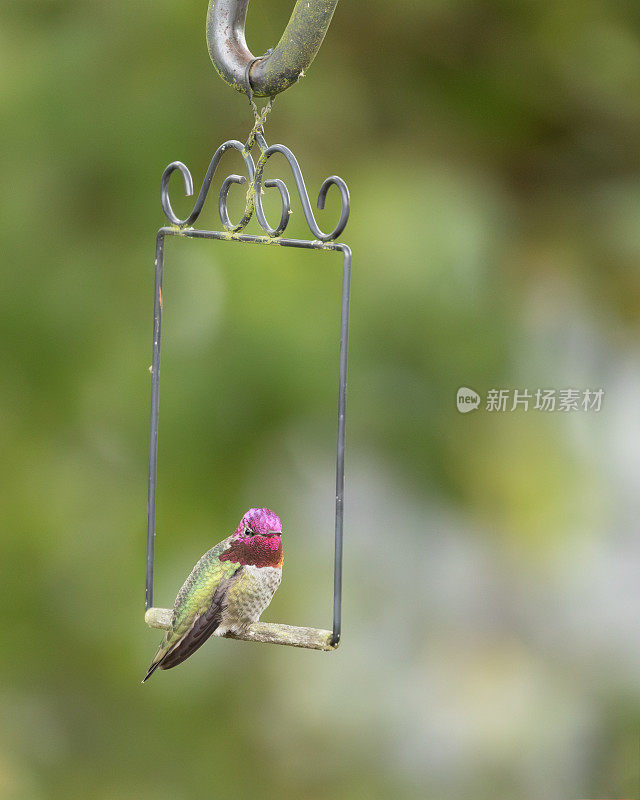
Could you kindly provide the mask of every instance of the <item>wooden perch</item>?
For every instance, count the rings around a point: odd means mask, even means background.
[[[331,651],[336,649],[338,645],[331,645],[332,632],[327,630],[262,622],[251,624],[243,634],[227,633],[224,638],[275,644],[326,651]],[[151,627],[163,629],[169,629],[173,610],[165,608],[149,608],[145,614],[145,622]]]

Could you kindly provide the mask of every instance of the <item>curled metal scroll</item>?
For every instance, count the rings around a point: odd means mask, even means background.
[[[237,140],[230,140],[222,144],[213,155],[191,213],[185,219],[180,219],[173,210],[169,196],[169,180],[172,173],[177,170],[182,174],[186,196],[191,196],[193,192],[193,180],[189,170],[181,161],[174,161],[164,170],[161,181],[161,202],[164,213],[171,225],[183,229],[193,226],[201,213],[220,159],[227,150],[235,149],[242,155],[248,174],[245,209],[241,220],[235,225],[230,218],[227,206],[229,190],[233,184],[243,185],[247,184],[247,177],[231,173],[223,182],[218,197],[218,210],[223,229],[232,234],[241,232],[248,224],[254,213],[261,228],[270,237],[277,238],[283,234],[288,224],[291,213],[290,195],[285,182],[278,178],[263,181],[264,168],[269,158],[277,153],[285,157],[291,169],[306,221],[315,239],[325,243],[333,241],[341,234],[347,225],[350,209],[350,198],[348,188],[344,180],[335,174],[325,179],[318,194],[317,209],[324,210],[328,189],[334,184],[341,194],[341,208],[339,221],[332,231],[325,233],[321,230],[316,221],[300,166],[292,151],[284,145],[279,144],[268,146],[260,131],[244,144]],[[271,227],[266,218],[262,202],[263,187],[278,189],[282,204],[281,218],[276,227]],[[256,143],[261,152],[256,165],[250,151]]]

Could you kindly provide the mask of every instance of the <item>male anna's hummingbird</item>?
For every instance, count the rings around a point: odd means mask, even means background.
[[[244,515],[236,531],[202,556],[181,588],[175,600],[171,625],[163,639],[143,681],[147,680],[157,668],[168,669],[178,665],[191,655],[212,635],[222,636],[229,631],[239,632],[257,620],[268,605],[281,581],[283,558],[281,521],[275,513],[266,508],[252,508]]]

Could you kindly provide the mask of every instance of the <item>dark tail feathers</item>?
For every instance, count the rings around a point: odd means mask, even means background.
[[[152,664],[149,668],[145,676],[141,682],[142,683],[146,682],[160,665],[162,662],[162,660],[159,661]]]

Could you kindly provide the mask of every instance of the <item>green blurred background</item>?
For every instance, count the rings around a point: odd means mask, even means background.
[[[187,162],[198,186],[212,152],[226,138],[244,138],[252,122],[246,100],[221,83],[209,62],[204,39],[205,1],[6,0],[0,30],[0,108],[3,149],[1,339],[2,554],[0,798],[70,799],[295,798],[299,800],[638,797],[640,697],[639,577],[640,369],[640,10],[637,3],[609,0],[428,0],[405,2],[342,0],[320,55],[300,84],[278,98],[265,130],[269,141],[286,143],[298,155],[312,196],[328,174],[342,174],[352,190],[352,216],[343,239],[354,247],[347,475],[343,646],[334,654],[213,640],[183,666],[139,685],[160,636],[143,622],[147,455],[154,235],[163,220],[158,197],[160,173],[174,158]],[[284,518],[287,554],[284,583],[264,619],[328,628],[331,619],[332,517],[340,262],[336,255],[174,239],[167,244],[160,444],[156,603],[167,606],[199,555],[230,532],[248,506],[269,505]],[[457,413],[454,396],[460,385],[475,388],[604,387],[601,413]],[[260,54],[277,41],[293,4],[253,0],[247,27],[249,45]],[[171,195],[182,216],[191,208],[176,178]],[[216,227],[216,187],[199,223]],[[318,220],[328,230],[339,213],[334,197]],[[226,155],[215,185],[242,163]],[[296,200],[290,234],[306,235]],[[293,185],[285,163],[268,165]]]

